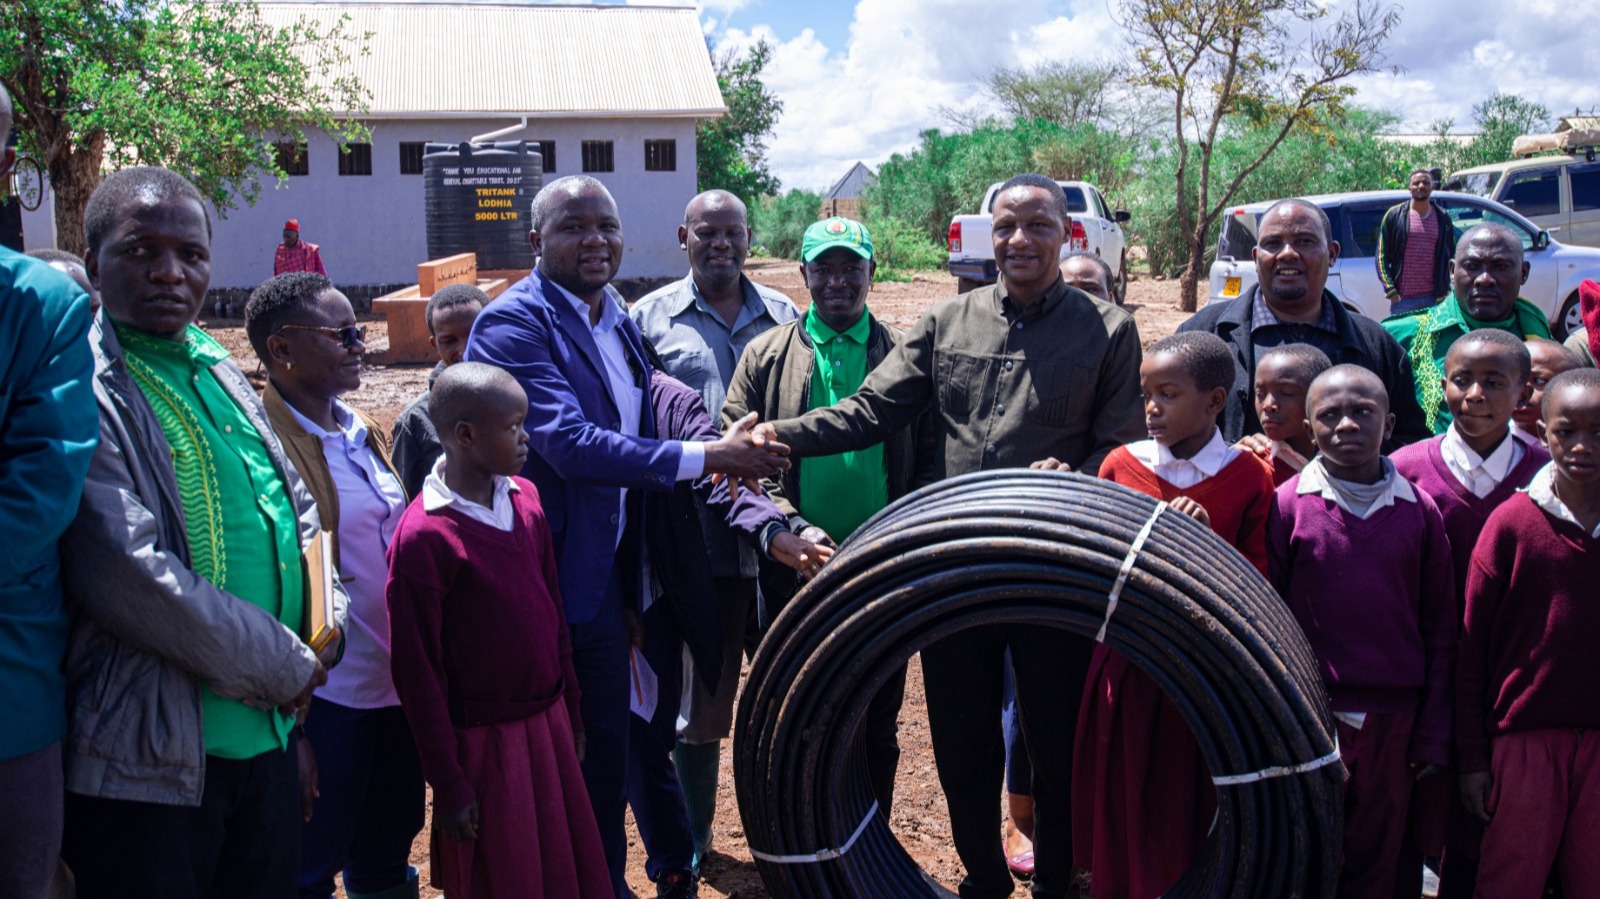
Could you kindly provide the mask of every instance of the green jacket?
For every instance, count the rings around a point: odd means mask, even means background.
[[[1415,380],[1418,402],[1430,427],[1436,435],[1443,434],[1451,424],[1452,417],[1444,402],[1444,361],[1451,345],[1469,331],[1481,328],[1498,328],[1523,339],[1550,338],[1550,331],[1543,313],[1527,300],[1519,298],[1514,302],[1511,317],[1502,322],[1480,322],[1468,316],[1453,293],[1430,309],[1388,318],[1381,324],[1398,342],[1409,358]]]

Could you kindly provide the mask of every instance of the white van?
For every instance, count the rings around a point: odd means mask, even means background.
[[[1514,210],[1564,243],[1600,248],[1600,163],[1591,147],[1585,154],[1540,156],[1474,167],[1453,173],[1444,182],[1444,189],[1492,199]]]

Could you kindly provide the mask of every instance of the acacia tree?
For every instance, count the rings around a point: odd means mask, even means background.
[[[364,139],[367,130],[351,117],[367,109],[367,94],[353,78],[338,74],[354,53],[364,53],[366,36],[347,33],[345,19],[325,27],[303,17],[289,26],[274,26],[250,0],[8,0],[0,5],[0,80],[13,98],[22,151],[39,160],[51,181],[59,244],[69,252],[84,253],[83,211],[104,170],[136,164],[166,165],[187,175],[220,209],[256,200],[262,173],[283,178],[272,140],[304,142],[306,129],[320,129],[341,140]]]
[[[1246,179],[1264,163],[1296,128],[1316,128],[1319,120],[1342,114],[1345,101],[1356,92],[1347,79],[1379,69],[1383,59],[1383,45],[1399,21],[1399,12],[1374,0],[1357,0],[1351,9],[1327,23],[1328,8],[1316,0],[1121,0],[1121,16],[1129,32],[1136,59],[1132,80],[1138,86],[1155,91],[1169,100],[1174,131],[1176,222],[1188,251],[1181,279],[1183,310],[1197,308],[1198,286],[1203,277],[1210,230]],[[1266,129],[1269,137],[1258,153],[1231,171],[1216,170],[1214,151],[1225,122],[1240,118],[1256,129]]]
[[[731,48],[720,54],[712,52],[713,61],[727,114],[722,117],[701,122],[697,129],[697,177],[700,190],[721,189],[732,192],[752,207],[759,197],[776,193],[780,187],[778,179],[770,173],[765,155],[765,140],[772,132],[783,105],[761,80],[760,76],[772,57],[772,46],[762,40],[743,54]]]

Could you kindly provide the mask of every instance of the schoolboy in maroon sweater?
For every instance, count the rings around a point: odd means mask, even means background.
[[[1307,396],[1308,423],[1319,453],[1297,476],[1279,487],[1268,521],[1269,576],[1302,627],[1316,655],[1335,715],[1341,753],[1349,775],[1345,798],[1344,863],[1339,886],[1340,897],[1399,896],[1398,886],[1420,880],[1420,866],[1401,863],[1413,781],[1439,772],[1449,761],[1452,668],[1457,627],[1451,557],[1442,519],[1433,501],[1397,474],[1380,449],[1395,423],[1383,384],[1367,369],[1339,364],[1315,379]]]
[[[1454,420],[1444,435],[1397,450],[1391,458],[1400,474],[1435,500],[1443,517],[1451,548],[1459,609],[1463,608],[1467,572],[1475,544],[1490,513],[1526,485],[1550,459],[1540,442],[1512,428],[1513,413],[1525,404],[1530,393],[1531,361],[1527,346],[1517,336],[1495,329],[1478,329],[1452,343],[1445,360],[1443,394]],[[1441,899],[1469,899],[1474,890],[1481,826],[1457,805],[1458,787],[1452,774],[1420,782],[1413,801],[1410,857],[1444,857],[1439,893]]]
[[[1544,417],[1552,462],[1537,474],[1527,488],[1490,514],[1471,561],[1457,671],[1457,739],[1462,771],[1462,801],[1485,825],[1477,892],[1480,897],[1540,896],[1552,868],[1558,870],[1564,896],[1600,897],[1600,705],[1594,698],[1600,679],[1600,443],[1600,370],[1578,368],[1555,377],[1544,391]]]

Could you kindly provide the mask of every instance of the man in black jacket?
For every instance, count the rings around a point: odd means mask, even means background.
[[[1408,181],[1411,198],[1388,209],[1382,220],[1375,260],[1393,314],[1400,315],[1432,306],[1450,291],[1449,263],[1456,253],[1456,236],[1450,216],[1440,205],[1432,201],[1433,183],[1428,169],[1416,169],[1411,172]]]
[[[1231,442],[1261,431],[1252,400],[1256,360],[1263,351],[1282,344],[1305,343],[1321,349],[1336,363],[1357,364],[1376,373],[1388,391],[1396,425],[1387,450],[1432,436],[1417,405],[1411,367],[1402,348],[1375,320],[1348,311],[1325,286],[1330,266],[1338,257],[1339,243],[1331,239],[1331,227],[1326,213],[1308,200],[1286,199],[1273,204],[1261,218],[1255,260],[1259,284],[1232,301],[1209,304],[1180,326],[1178,331],[1210,331],[1233,347],[1237,376],[1220,424],[1225,438]]]

